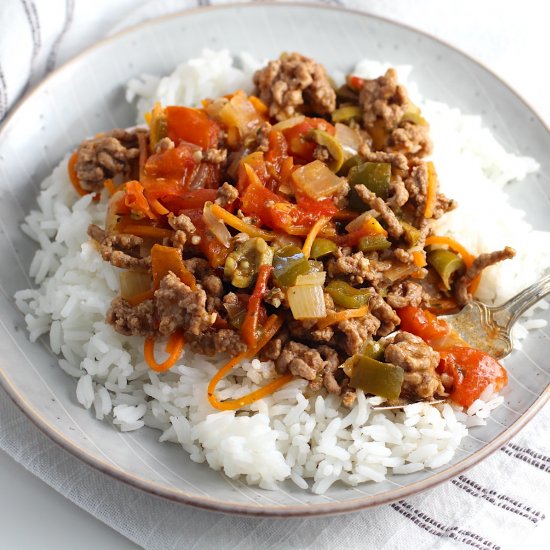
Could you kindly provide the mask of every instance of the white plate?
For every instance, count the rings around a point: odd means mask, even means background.
[[[486,426],[473,429],[450,464],[439,470],[392,477],[382,484],[365,484],[356,488],[334,485],[325,496],[310,494],[289,483],[276,492],[269,492],[224,478],[203,464],[194,464],[177,445],[157,444],[158,432],[148,429],[122,434],[106,422],[99,422],[75,401],[75,381],[56,367],[56,358],[45,344],[30,344],[22,317],[14,306],[13,292],[31,285],[27,273],[36,246],[18,229],[25,215],[34,204],[38,185],[66,153],[87,136],[110,128],[130,126],[134,121],[134,109],[124,101],[124,84],[138,73],[166,74],[184,59],[197,55],[203,47],[228,48],[233,52],[248,51],[259,57],[275,58],[282,50],[302,52],[324,63],[329,71],[348,71],[357,60],[365,57],[415,66],[413,76],[425,96],[459,107],[465,113],[480,114],[508,151],[536,158],[542,167],[523,184],[509,187],[514,203],[528,212],[529,220],[538,229],[550,230],[548,211],[550,188],[550,134],[538,118],[514,92],[476,62],[441,42],[406,27],[363,14],[313,6],[260,4],[199,10],[152,21],[96,45],[54,73],[25,99],[0,130],[0,232],[0,293],[0,380],[14,401],[51,438],[89,464],[122,481],[169,499],[215,510],[273,516],[329,514],[358,509],[403,498],[458,474],[500,447],[530,419],[549,397],[545,390],[550,381],[548,328],[532,332],[521,352],[516,352],[506,363],[510,376],[503,406],[496,410]]]

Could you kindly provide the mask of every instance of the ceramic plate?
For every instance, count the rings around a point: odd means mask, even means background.
[[[122,434],[106,422],[99,422],[75,401],[75,381],[56,367],[56,357],[44,343],[30,344],[22,317],[13,304],[13,292],[32,285],[27,275],[35,247],[19,228],[26,213],[34,206],[38,185],[64,155],[85,137],[107,129],[133,125],[134,109],[124,101],[124,84],[138,73],[167,74],[182,60],[198,55],[203,47],[253,52],[258,57],[275,58],[283,51],[297,50],[324,63],[330,72],[349,70],[362,57],[414,66],[413,77],[426,97],[444,101],[467,113],[480,114],[508,151],[537,158],[542,168],[528,179],[529,194],[510,186],[514,202],[529,213],[529,221],[540,229],[550,230],[548,211],[550,188],[550,133],[527,105],[491,73],[453,48],[411,29],[367,15],[328,8],[299,5],[273,5],[261,3],[188,12],[144,24],[98,44],[57,71],[32,92],[5,123],[0,133],[0,230],[2,234],[0,241],[0,351],[1,381],[11,397],[42,430],[70,452],[106,474],[144,490],[176,501],[211,509],[257,515],[316,515],[349,511],[392,501],[425,489],[460,473],[502,445],[534,415],[547,398],[545,390],[550,380],[549,328],[532,332],[524,347],[507,361],[511,381],[505,392],[505,404],[496,410],[486,426],[471,430],[450,464],[439,470],[391,477],[383,483],[357,487],[333,486],[324,497],[304,492],[289,482],[273,493],[227,479],[204,465],[193,463],[177,445],[157,444],[158,432],[148,429]]]

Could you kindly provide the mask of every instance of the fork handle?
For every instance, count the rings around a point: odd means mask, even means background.
[[[518,294],[500,306],[494,308],[493,313],[494,317],[498,324],[504,328],[508,328],[512,326],[523,313],[532,306],[550,293],[550,273],[540,280],[528,287]]]

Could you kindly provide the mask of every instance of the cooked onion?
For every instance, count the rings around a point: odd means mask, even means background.
[[[356,154],[360,145],[360,139],[356,131],[344,124],[336,123],[335,127],[336,129],[335,137],[340,144],[343,150],[346,159]]]
[[[151,288],[152,281],[149,273],[137,271],[123,271],[119,273],[120,291],[121,296],[124,300],[128,300],[136,296],[145,292]]]
[[[324,285],[326,278],[326,272],[321,271],[319,272],[315,272],[305,275],[297,275],[295,286],[309,285],[317,285],[321,286]]]
[[[345,179],[338,177],[322,162],[318,160],[314,161],[295,170],[292,174],[292,179],[294,184],[297,189],[309,197],[316,199],[326,198],[344,190],[346,185]]]
[[[205,203],[203,211],[203,218],[205,223],[208,228],[216,238],[224,247],[229,248],[230,244],[231,234],[222,220],[215,216],[211,211],[212,203],[209,201]]]
[[[281,121],[272,126],[272,130],[278,131],[282,131],[290,128],[295,126],[300,123],[305,119],[305,116],[299,115],[300,116],[293,117],[286,120]]]
[[[318,285],[303,285],[301,286],[294,286],[288,289],[287,296],[291,311],[295,319],[316,319],[326,317],[326,310],[322,286]]]

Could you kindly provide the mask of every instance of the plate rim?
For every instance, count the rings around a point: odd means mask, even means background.
[[[132,474],[105,461],[87,451],[76,442],[63,434],[52,424],[48,423],[15,386],[0,363],[0,384],[10,399],[40,431],[55,443],[88,466],[131,487],[176,503],[188,505],[211,511],[258,517],[315,517],[347,513],[394,502],[432,488],[471,468],[497,450],[521,430],[550,399],[550,383],[526,411],[498,436],[479,449],[450,467],[427,478],[377,495],[368,495],[340,502],[296,505],[252,505],[207,497],[164,486]],[[381,21],[423,36],[463,56],[480,67],[509,91],[526,107],[550,135],[550,129],[544,118],[509,84],[480,61],[444,40],[417,28],[370,12],[336,6],[305,2],[265,1],[259,4],[245,3],[231,3],[212,6],[200,6],[178,11],[138,23],[96,42],[65,62],[18,99],[0,125],[0,137],[4,134],[10,123],[24,107],[27,101],[37,94],[61,73],[74,64],[78,64],[95,50],[117,41],[120,37],[173,18],[183,18],[203,12],[266,7],[308,8],[313,10],[336,11]]]

